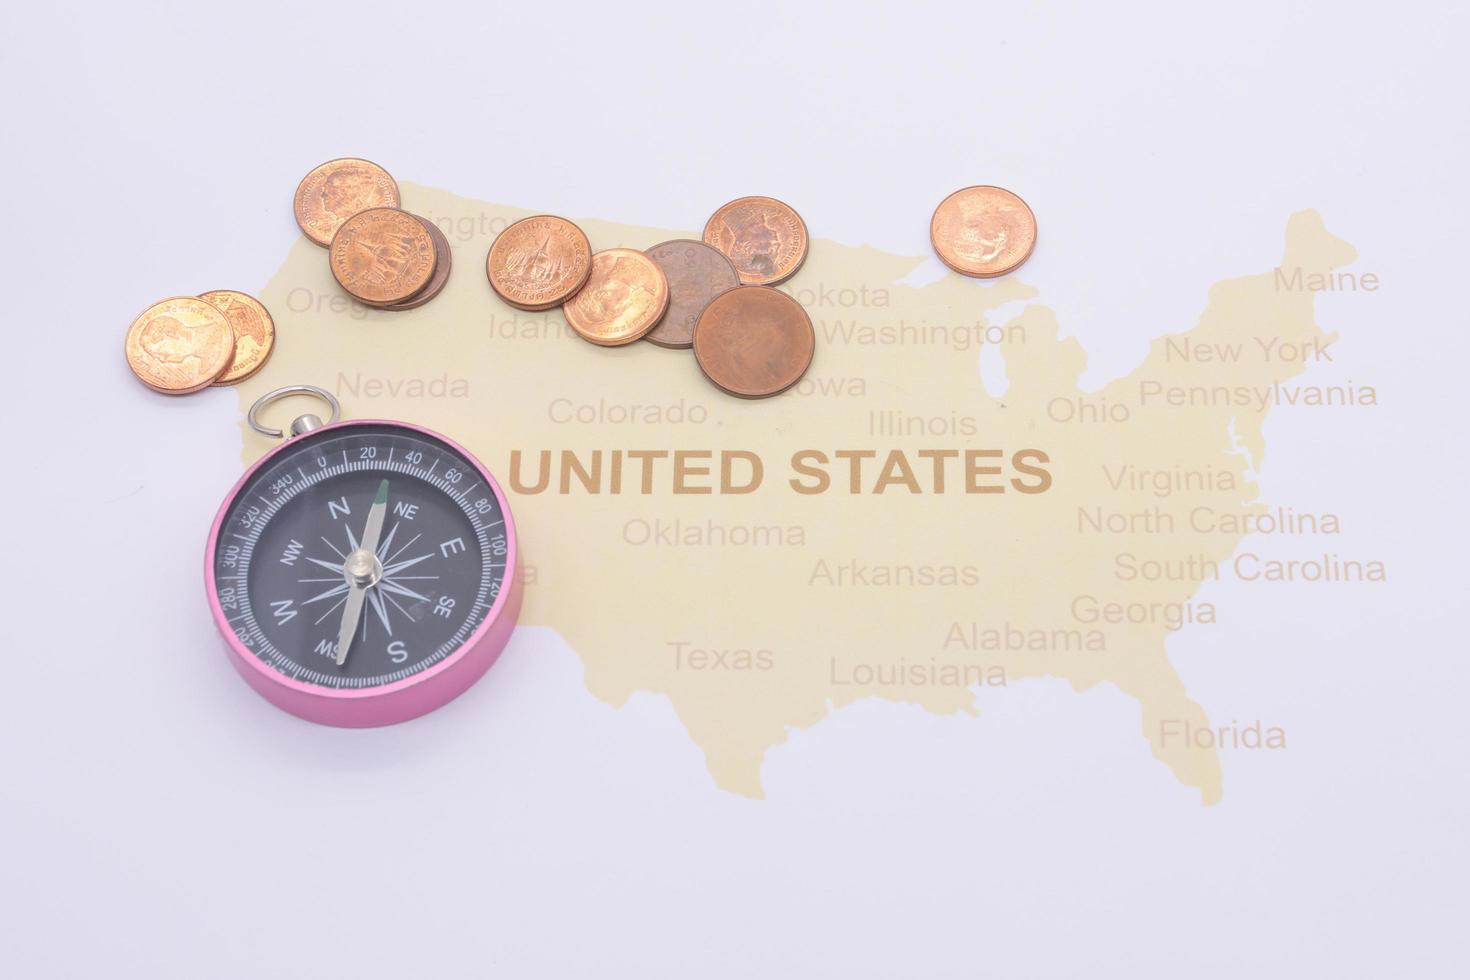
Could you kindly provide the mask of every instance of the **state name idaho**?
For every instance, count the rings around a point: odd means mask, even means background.
[[[1265,525],[1293,525],[1306,541],[1337,517],[1259,501],[1253,471],[1264,461],[1263,422],[1271,411],[1375,405],[1370,385],[1300,383],[1297,376],[1330,356],[1335,339],[1315,323],[1313,282],[1327,282],[1357,256],[1309,210],[1288,219],[1281,266],[1213,285],[1197,325],[1161,335],[1135,370],[1090,393],[1078,387],[1087,355],[1017,276],[985,283],[950,275],[917,288],[902,283],[922,260],[819,240],[786,290],[804,303],[817,331],[817,356],[796,388],[762,402],[730,398],[704,380],[690,352],[639,343],[610,350],[581,341],[555,310],[529,314],[502,305],[485,282],[484,256],[497,230],[530,212],[405,183],[404,207],[439,223],[452,243],[455,269],[442,295],[417,311],[384,313],[351,303],[332,281],[322,249],[301,240],[260,296],[278,322],[274,360],[238,390],[242,412],[266,389],[307,382],[334,390],[348,418],[392,418],[427,426],[463,443],[487,464],[507,492],[520,536],[526,593],[521,623],[553,626],[584,661],[587,688],[615,707],[640,690],[667,696],[721,788],[759,798],[765,752],[847,704],[876,697],[943,714],[976,712],[1026,678],[1061,677],[1079,691],[1109,683],[1138,703],[1141,742],[1207,804],[1223,793],[1218,731],[1167,658],[1166,640],[1184,631],[1209,628],[1223,614],[1197,593],[1211,579],[1382,578],[1383,566],[1320,553],[1286,561],[1241,546]],[[595,248],[646,247],[691,233],[579,219]],[[983,361],[1003,358],[1006,390],[992,396],[980,379]],[[247,463],[268,449],[242,425]]]

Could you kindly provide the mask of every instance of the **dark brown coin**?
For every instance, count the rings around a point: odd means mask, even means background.
[[[686,239],[668,241],[647,249],[645,253],[659,265],[668,280],[670,295],[668,310],[661,321],[644,339],[661,346],[672,348],[688,348],[692,346],[694,329],[700,315],[713,297],[741,284],[738,273],[723,253],[704,242]]]
[[[446,236],[436,224],[421,216],[414,215],[430,234],[434,241],[435,259],[435,268],[431,280],[420,292],[406,300],[381,307],[390,310],[407,310],[416,308],[425,304],[436,297],[446,284],[451,271],[452,261],[451,246]]]
[[[693,337],[693,351],[702,370],[714,383],[735,396],[761,399],[778,393],[795,384],[808,369],[815,351],[815,333],[810,319],[801,304],[787,294],[773,288],[761,286],[740,286],[714,297],[699,318]]]

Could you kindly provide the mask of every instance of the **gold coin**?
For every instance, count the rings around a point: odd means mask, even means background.
[[[400,201],[399,190],[393,178],[381,167],[369,161],[356,158],[342,158],[329,161],[313,169],[300,182],[294,196],[293,211],[298,225],[310,240],[326,248],[343,222],[358,212],[375,207],[399,207]]]
[[[743,285],[775,285],[793,276],[807,258],[808,234],[804,222],[795,210],[781,201],[769,197],[753,196],[736,199],[722,206],[708,220],[702,236],[703,241],[725,254],[734,266]]]
[[[670,294],[666,277],[657,263],[639,250],[615,247],[592,255],[590,274],[585,284],[562,308],[566,321],[584,339],[603,346],[617,346],[638,340],[654,328],[667,310]]]
[[[1017,195],[1000,187],[981,185],[962,189],[946,197],[936,209],[931,219],[931,242],[940,259],[957,272],[971,277],[990,278],[1007,274],[1025,262],[1034,248],[1037,236],[1036,220],[1029,206]]]
[[[272,352],[275,338],[273,319],[264,305],[250,295],[233,290],[217,290],[204,293],[199,297],[223,312],[230,324],[234,337],[234,349],[232,361],[224,372],[213,383],[219,386],[232,385],[248,379],[262,368]]]
[[[507,304],[523,310],[538,311],[560,305],[577,292],[587,280],[591,266],[592,249],[585,233],[570,220],[551,215],[536,215],[516,221],[498,235],[487,254],[486,271],[492,288]]]
[[[138,315],[131,324],[125,340],[125,356],[130,368],[140,381],[154,390],[166,394],[187,394],[209,386],[227,369],[234,354],[233,331],[225,314],[208,302],[197,297],[178,296],[157,302]]]
[[[401,302],[415,295],[429,283],[437,263],[434,239],[417,217],[395,208],[371,208],[352,216],[338,229],[330,248],[330,265],[333,275],[345,291],[366,303],[380,305]]]

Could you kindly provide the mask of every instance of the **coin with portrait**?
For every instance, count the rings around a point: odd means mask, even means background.
[[[155,302],[132,321],[125,340],[125,356],[130,369],[141,382],[156,391],[166,394],[187,394],[209,386],[227,369],[234,355],[234,335],[226,314],[199,297],[178,296]]]
[[[991,278],[1007,274],[1024,263],[1033,251],[1037,236],[1036,218],[1028,205],[1011,191],[991,185],[977,185],[954,192],[941,202],[931,218],[931,242],[940,259],[956,272],[976,278]]]
[[[603,346],[616,346],[636,341],[652,330],[663,316],[669,304],[669,287],[664,274],[657,263],[640,251],[624,248],[613,248],[592,255],[591,272],[585,284],[562,308],[567,324],[586,340]]]
[[[745,398],[763,398],[780,393],[795,384],[810,366],[815,352],[815,332],[808,314],[799,302],[782,291],[763,286],[741,286],[716,296],[701,314],[694,333],[693,350],[699,366],[711,381],[727,392]]]
[[[346,220],[359,212],[376,207],[397,208],[400,204],[399,190],[393,178],[381,167],[369,161],[357,158],[340,158],[323,163],[308,173],[299,184],[293,200],[293,212],[298,225],[307,237],[318,245],[329,246],[335,234]]]

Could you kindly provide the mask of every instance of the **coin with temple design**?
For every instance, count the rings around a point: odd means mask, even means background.
[[[430,283],[436,264],[435,240],[418,217],[393,208],[373,208],[354,215],[343,224],[332,241],[330,252],[331,271],[340,285],[350,294],[366,303],[377,305],[396,303],[409,299]]]
[[[528,311],[544,310],[562,304],[582,287],[591,271],[592,251],[587,237],[579,227],[567,219],[550,215],[536,215],[516,221],[499,234],[487,254],[486,271],[493,290],[509,305]]]
[[[436,297],[442,290],[447,282],[452,269],[452,249],[448,239],[438,225],[420,216],[414,215],[432,236],[435,248],[435,267],[430,282],[422,289],[408,299],[380,307],[389,310],[409,310],[424,305]]]
[[[724,253],[736,269],[742,284],[773,285],[789,279],[804,263],[808,249],[808,236],[805,224],[793,208],[770,197],[750,196],[731,201],[717,210],[707,223],[703,233],[703,241]]]

